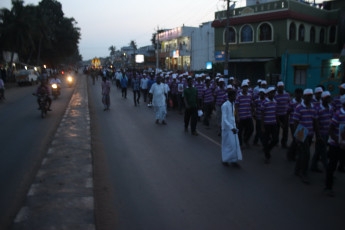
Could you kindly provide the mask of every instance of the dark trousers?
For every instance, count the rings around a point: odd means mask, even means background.
[[[280,129],[282,129],[281,144],[283,146],[287,146],[288,134],[288,127],[289,129],[288,122],[288,116],[286,115],[280,115],[282,116],[278,116],[279,124],[282,123],[282,127],[280,124],[278,131],[278,134],[276,135],[280,136]]]
[[[179,112],[182,112],[183,104],[184,104],[182,94],[178,94],[177,96],[177,100],[178,108]]]
[[[148,101],[147,100],[147,96],[148,90],[146,89],[142,89],[143,99],[144,97],[144,102]]]
[[[122,88],[122,96],[123,98],[127,98],[127,88]]]
[[[300,142],[296,142],[297,144],[297,156],[295,168],[295,174],[297,175],[301,175],[306,176],[307,174],[310,156],[310,147],[312,140],[312,136],[307,136],[306,140],[302,143]]]
[[[333,176],[337,166],[339,159],[345,155],[345,150],[343,150],[338,146],[334,146],[330,145],[328,153],[329,162],[328,162],[326,174],[326,189],[332,189],[333,187]]]
[[[246,119],[243,119],[239,121],[239,140],[241,146],[242,144],[242,138],[245,143],[247,143],[248,142],[253,132],[253,120],[250,118]]]
[[[279,142],[278,131],[279,133],[277,124],[267,124],[265,125],[264,126],[264,131],[262,140],[263,142],[265,157],[266,159],[270,159],[271,157],[271,152],[272,148]]]
[[[257,144],[259,140],[260,140],[260,141],[263,145],[263,139],[261,127],[261,123],[262,121],[258,119],[256,119],[255,124],[255,131],[256,131],[254,140],[254,144]]]
[[[192,132],[196,131],[197,119],[198,115],[197,108],[186,108],[185,111],[184,120],[185,124],[185,128],[187,129],[189,125],[189,121],[191,121],[191,130]]]
[[[295,129],[293,124],[290,124],[290,129],[292,140],[292,142],[289,147],[287,153],[287,159],[290,161],[294,161],[296,157],[297,144],[295,140],[294,135]]]
[[[139,90],[135,90],[134,92],[133,90],[133,96],[135,107],[138,103],[139,105],[140,95],[140,91]]]
[[[318,167],[318,162],[321,158],[321,161],[325,170],[327,169],[327,144],[329,136],[327,135],[321,135],[321,139],[323,140],[318,140],[317,138],[315,145],[315,152],[312,158],[311,170],[312,169],[317,169]]]
[[[210,122],[209,124],[209,121],[214,108],[214,104],[212,102],[210,103],[205,103],[204,106],[204,114],[205,112],[204,117],[203,124],[207,126],[209,126]]]

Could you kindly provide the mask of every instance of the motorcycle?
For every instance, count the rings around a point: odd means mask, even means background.
[[[36,95],[38,94],[33,94],[33,95],[38,97],[39,110],[41,111],[41,117],[44,118],[47,114],[49,107],[48,99],[46,98],[48,97],[45,93],[44,95],[40,94]]]
[[[72,76],[68,76],[67,79],[68,87],[72,87],[73,81],[73,77]]]
[[[54,99],[58,99],[57,98],[60,94],[60,87],[55,83],[54,83],[51,85],[52,89],[52,94],[54,98]]]

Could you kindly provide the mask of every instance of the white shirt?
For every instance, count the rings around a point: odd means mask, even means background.
[[[154,83],[151,87],[150,92],[153,96],[153,98],[152,102],[153,106],[165,106],[166,102],[165,94],[167,94],[166,88],[164,83],[159,83],[161,84]]]
[[[147,78],[142,78],[141,80],[141,84],[140,85],[142,89],[147,89],[148,87],[148,83],[149,79]]]
[[[60,85],[61,84],[61,80],[57,78],[56,79],[54,78],[50,80],[50,84],[55,84],[53,83]]]

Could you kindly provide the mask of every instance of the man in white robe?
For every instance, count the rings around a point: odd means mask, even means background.
[[[242,155],[238,137],[238,130],[236,126],[235,117],[235,108],[234,103],[236,96],[236,92],[231,90],[228,94],[228,100],[221,105],[222,119],[221,127],[222,129],[222,162],[224,166],[228,166],[230,162],[230,164],[235,167],[239,167],[238,161],[242,159]]]
[[[156,82],[151,86],[150,93],[153,97],[152,102],[156,116],[156,124],[159,124],[159,120],[161,120],[162,124],[165,125],[166,125],[165,116],[166,118],[166,106],[167,90],[164,83],[161,83],[161,77],[157,77]]]

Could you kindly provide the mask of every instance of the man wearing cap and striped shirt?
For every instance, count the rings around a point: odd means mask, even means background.
[[[237,122],[239,122],[239,139],[241,147],[242,145],[243,140],[246,145],[246,147],[250,147],[248,142],[253,132],[253,122],[252,118],[253,110],[252,95],[248,93],[248,82],[244,81],[243,81],[241,85],[243,91],[239,92],[239,93],[235,102]]]
[[[329,133],[330,138],[329,143],[330,144],[328,153],[329,161],[327,166],[326,181],[326,185],[325,192],[330,196],[334,196],[333,187],[333,176],[337,166],[338,162],[341,158],[341,157],[345,155],[345,127],[344,129],[345,123],[345,95],[342,95],[339,99],[342,106],[333,116],[331,122]]]
[[[210,77],[206,77],[206,81],[202,96],[203,97],[204,115],[204,119],[203,123],[204,125],[209,126],[209,122],[212,112],[214,108],[214,102],[213,89],[211,86],[211,81]]]
[[[262,144],[262,104],[265,100],[265,89],[261,88],[260,87],[258,94],[258,98],[254,100],[255,112],[255,132],[256,130],[254,141],[254,145],[257,145],[259,140],[260,140]]]
[[[218,132],[218,136],[222,135],[221,134],[221,115],[222,117],[221,111],[221,107],[223,104],[227,99],[227,92],[224,86],[225,86],[225,83],[223,78],[220,78],[218,81],[218,86],[214,92],[215,105],[216,111],[217,124],[219,129]]]
[[[331,100],[331,95],[329,91],[324,91],[326,92],[322,92],[321,98],[322,102],[318,107],[316,105],[317,111],[317,118],[319,126],[320,137],[322,137],[320,139],[316,140],[315,147],[315,151],[314,155],[312,159],[311,170],[315,172],[322,172],[318,167],[318,162],[320,158],[324,168],[325,170],[327,167],[327,144],[329,136],[329,128],[330,124],[333,114],[333,109],[331,105],[329,104]]]
[[[269,163],[270,161],[272,148],[278,143],[279,137],[278,139],[277,112],[277,103],[275,99],[274,100],[275,88],[273,87],[269,87],[266,91],[266,95],[267,95],[266,99],[262,102],[261,108],[262,114],[262,123],[261,121],[263,136],[263,141],[265,157],[265,163]]]
[[[310,147],[314,133],[315,132],[317,139],[320,139],[318,128],[317,117],[317,112],[312,103],[313,93],[312,89],[305,89],[303,93],[303,101],[296,108],[293,117],[295,124],[296,129],[300,125],[308,130],[307,136],[303,142],[297,140],[297,158],[295,168],[295,175],[301,177],[302,182],[308,184],[309,180],[307,176],[308,167],[310,156]]]
[[[282,129],[282,132],[281,145],[283,148],[287,148],[288,132],[288,111],[290,99],[290,95],[284,89],[284,84],[281,80],[277,85],[277,92],[274,98],[276,98],[275,99],[277,103],[277,114],[279,127],[278,132],[278,137],[279,135],[279,130]]]

